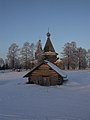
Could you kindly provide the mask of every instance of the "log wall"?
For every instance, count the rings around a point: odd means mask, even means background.
[[[42,65],[32,72],[30,76],[31,80],[32,83],[33,81],[33,83],[47,86],[52,85],[57,85],[60,80],[60,78],[57,73],[46,64],[44,64]]]

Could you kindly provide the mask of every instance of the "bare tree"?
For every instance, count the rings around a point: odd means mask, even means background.
[[[86,64],[88,64],[88,68],[90,68],[90,49],[88,49],[87,54],[87,59],[88,63]]]
[[[63,60],[65,65],[67,68],[68,69],[74,69],[78,68],[81,69],[85,69],[87,66],[87,61],[86,56],[87,58],[87,54],[86,50],[80,47],[81,48],[77,48],[76,43],[74,42],[70,42],[72,43],[67,43],[64,45],[63,54],[62,52],[63,57],[62,60]]]
[[[16,68],[16,62],[18,58],[18,49],[19,51],[18,46],[16,43],[15,43],[11,44],[11,45],[8,49],[8,54],[7,55],[8,61],[10,68]]]
[[[67,43],[64,45],[63,54],[62,52],[63,58],[62,59],[64,63],[67,68],[67,69],[71,69],[69,68],[73,69],[77,68],[77,63],[78,59],[77,54],[77,50],[76,43],[74,42],[70,42],[72,43]]]
[[[35,57],[35,51],[34,53],[35,48],[34,43],[31,43],[30,47],[31,51],[31,59],[33,60]]]
[[[87,66],[87,61],[86,59],[87,55],[86,57],[87,53],[85,49],[80,47],[79,49],[78,47],[78,59],[79,69],[85,69]]]
[[[34,56],[33,57],[34,51],[34,44],[32,42],[31,46],[29,42],[25,42],[21,50],[21,58],[23,67],[26,69],[30,68],[31,62],[33,60]]]
[[[0,58],[0,69],[3,69],[5,64],[3,58]]]

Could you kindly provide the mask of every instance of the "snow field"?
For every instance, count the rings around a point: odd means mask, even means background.
[[[55,86],[47,87],[36,85],[25,84],[25,82],[28,80],[25,78],[22,77],[28,72],[22,71],[24,72],[14,72],[0,73],[0,120],[90,120],[90,74],[89,70],[81,71],[66,71],[69,81],[63,85],[61,86]]]

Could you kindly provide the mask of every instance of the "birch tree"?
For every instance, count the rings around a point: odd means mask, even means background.
[[[74,42],[70,42],[72,43],[67,43],[64,45],[63,54],[62,52],[63,58],[62,59],[64,63],[68,70],[69,69],[72,68],[70,69],[75,69],[77,66],[77,61],[78,59],[77,54],[77,50],[76,43]]]
[[[33,57],[34,52],[33,54],[34,50],[34,44],[32,42],[31,46],[29,42],[25,42],[21,50],[21,59],[23,67],[26,69],[30,68],[30,64],[32,63],[29,63],[33,60],[34,56]]]
[[[90,68],[90,49],[88,49],[87,54],[87,58],[88,64],[88,68]]]
[[[78,61],[79,69],[85,69],[87,66],[87,61],[86,56],[87,58],[87,53],[85,49],[80,47],[79,49],[78,47]]]
[[[15,43],[11,44],[12,45],[8,48],[8,52],[7,56],[10,69],[11,68],[16,68],[17,61],[18,57],[18,50],[19,52],[18,45]]]
[[[0,69],[3,69],[5,64],[3,58],[0,58]]]
[[[64,61],[64,65],[68,68],[66,69],[77,69],[75,68],[81,69],[85,69],[87,66],[87,58],[86,60],[87,56],[87,53],[85,49],[80,47],[81,48],[77,48],[76,43],[74,42],[70,42],[72,43],[67,43],[64,45],[63,54],[62,52],[63,57],[62,60]]]

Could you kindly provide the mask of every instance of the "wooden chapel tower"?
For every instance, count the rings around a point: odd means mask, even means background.
[[[44,47],[43,52],[44,59],[49,61],[53,63],[57,60],[57,55],[58,55],[55,51],[54,47],[53,47],[50,37],[51,35],[48,31],[47,36],[47,38],[46,43]]]

